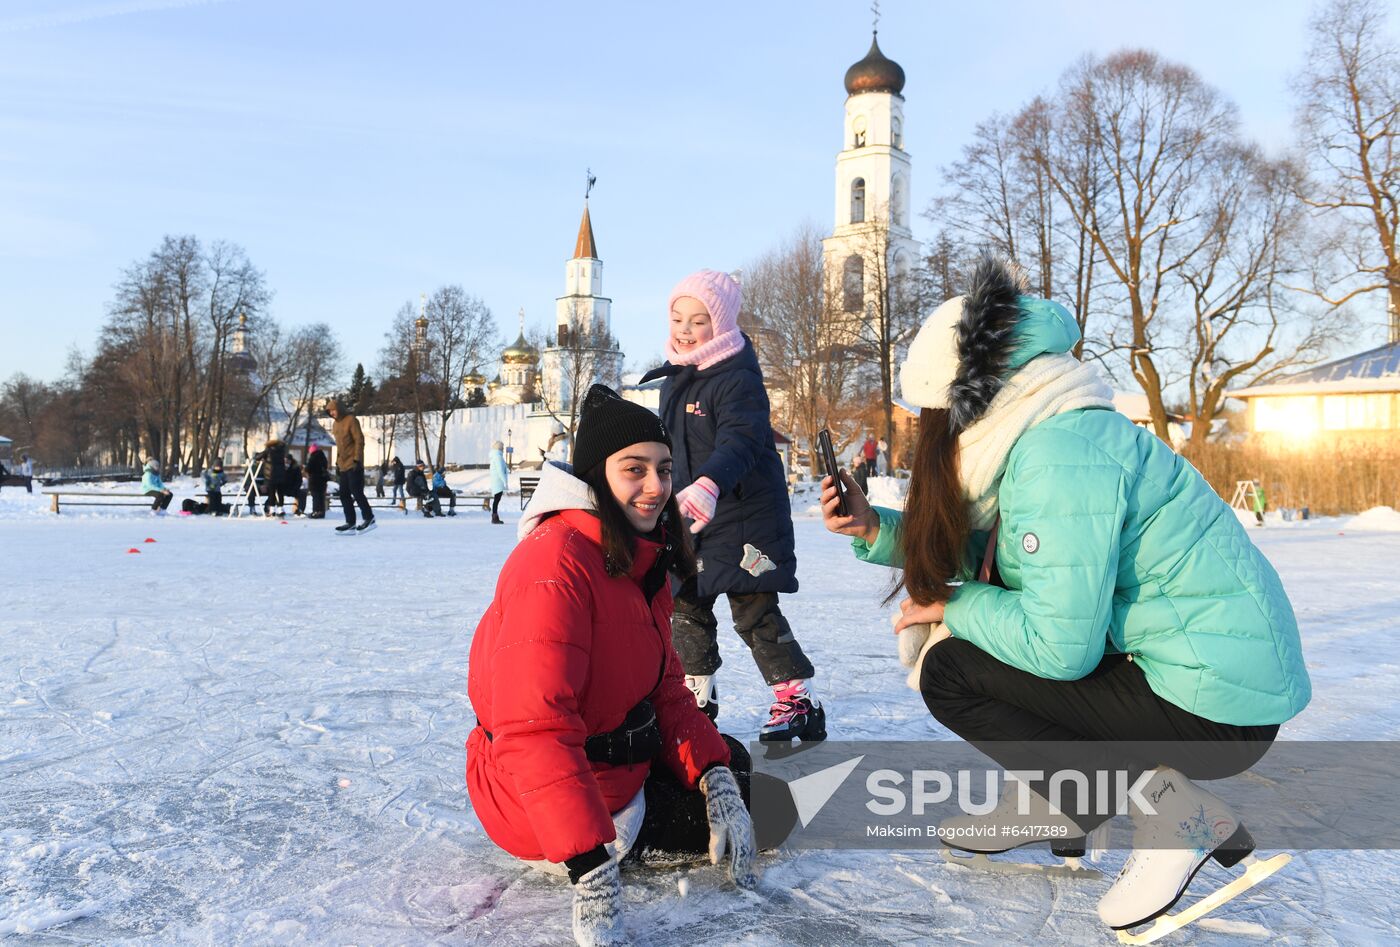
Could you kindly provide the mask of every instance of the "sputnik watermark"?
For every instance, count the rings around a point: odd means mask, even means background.
[[[1073,769],[1056,770],[1049,777],[1041,770],[1014,770],[1003,773],[994,769],[978,771],[959,769],[952,774],[938,769],[917,769],[909,773],[909,792],[904,791],[905,774],[891,769],[879,769],[868,774],[865,787],[872,798],[864,804],[871,813],[880,816],[923,815],[931,808],[949,802],[956,787],[958,809],[964,814],[975,816],[987,815],[996,809],[1003,795],[1000,783],[1003,777],[1016,786],[1016,817],[1044,815],[1031,784],[1045,782],[1050,815],[1062,816],[1065,786],[1072,787],[1072,801],[1091,798],[1089,774]],[[1109,771],[1102,770],[1094,772],[1096,811],[1092,813],[1076,809],[1076,814],[1121,815],[1136,811],[1145,815],[1156,815],[1156,810],[1142,792],[1153,776],[1152,772],[1140,772],[1130,785],[1132,774],[1125,770]],[[977,776],[982,778],[982,801],[974,801]],[[1115,812],[1110,812],[1109,799],[1119,800]]]
[[[1201,742],[1007,741],[971,744],[960,741],[826,741],[792,746],[752,743],[751,810],[763,847],[893,850],[939,847],[947,841],[1007,840],[1000,850],[1037,839],[1076,838],[1091,826],[1106,828],[1098,844],[1115,850],[1132,848],[1134,820],[1114,816],[1152,816],[1161,812],[1148,774],[1163,765],[1196,780],[1209,779],[1210,791],[1245,818],[1260,848],[1400,850],[1400,822],[1392,814],[1400,808],[1400,742],[1340,743],[1296,741]]]

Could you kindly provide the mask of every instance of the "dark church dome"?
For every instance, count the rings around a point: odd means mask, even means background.
[[[887,58],[881,51],[878,45],[877,37],[872,36],[872,44],[868,53],[864,58],[850,67],[845,74],[845,87],[848,95],[870,92],[882,92],[900,94],[905,84],[905,72],[899,64]]]

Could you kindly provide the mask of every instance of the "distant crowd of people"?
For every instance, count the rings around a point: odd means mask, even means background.
[[[284,516],[288,505],[293,506],[291,515],[323,520],[326,516],[328,491],[334,483],[347,521],[335,531],[343,536],[374,529],[374,512],[365,494],[364,439],[357,417],[331,398],[325,408],[334,421],[333,436],[338,447],[334,470],[327,452],[315,444],[308,446],[304,464],[282,439],[273,436],[253,457],[232,502],[245,503],[250,514],[257,512],[259,501],[265,517]],[[457,493],[447,483],[445,466],[431,467],[420,458],[407,468],[397,455],[378,464],[374,487],[376,498],[384,498],[386,485],[391,488],[390,501],[406,513],[408,499],[415,499],[424,517],[456,517]],[[229,485],[221,461],[216,460],[200,474],[204,500],[187,499],[180,505],[183,513],[223,516],[232,513],[235,507],[224,500],[223,491]],[[501,498],[508,489],[509,470],[501,440],[494,443],[489,462],[492,524],[504,524],[498,513]],[[150,457],[142,467],[141,491],[151,499],[151,510],[163,513],[173,501],[173,493],[162,480],[160,461]],[[19,474],[12,474],[0,465],[0,484],[10,475],[12,484],[22,475],[27,485],[32,479],[32,462],[25,454]]]

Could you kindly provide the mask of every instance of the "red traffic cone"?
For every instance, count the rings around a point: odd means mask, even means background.
[[[141,550],[137,548],[133,547],[128,549],[127,552],[129,554],[140,554]]]
[[[152,537],[148,537],[144,539],[144,543],[155,543],[158,541]]]

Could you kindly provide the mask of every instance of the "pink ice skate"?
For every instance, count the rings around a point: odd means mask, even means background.
[[[812,692],[809,680],[797,679],[773,685],[774,701],[770,708],[770,717],[760,732],[760,742],[789,742],[795,738],[805,741],[820,741],[826,738],[824,710],[820,701]]]

